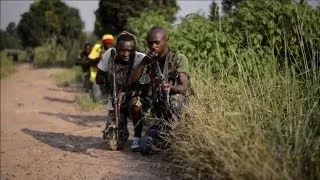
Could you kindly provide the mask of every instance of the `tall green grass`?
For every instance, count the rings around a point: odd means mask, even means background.
[[[232,54],[229,58],[236,62],[237,74],[221,74],[215,77],[204,73],[201,69],[194,68],[191,81],[196,94],[190,98],[190,104],[186,111],[186,116],[169,136],[170,148],[174,166],[179,168],[186,178],[197,179],[301,179],[320,179],[320,71],[317,65],[318,59],[304,59],[306,71],[298,74],[294,64],[290,67],[287,63],[280,71],[277,65],[277,60],[273,52],[264,51],[258,52],[249,49],[245,52]],[[221,72],[228,72],[225,68]]]
[[[185,178],[196,179],[320,179],[320,70],[319,31],[315,31],[320,27],[314,20],[320,16],[319,11],[302,6],[298,7],[290,3],[282,6],[281,12],[278,7],[268,6],[272,10],[241,8],[236,15],[244,15],[248,19],[230,15],[219,22],[208,22],[205,18],[191,17],[183,22],[171,36],[172,46],[181,51],[188,57],[192,67],[191,82],[195,94],[191,96],[189,105],[185,110],[185,116],[170,134],[167,140],[170,144],[169,150],[173,164]],[[258,20],[265,17],[264,13],[268,13],[275,18],[289,18],[291,22],[283,20],[283,25],[272,19],[265,19],[278,26],[274,28],[267,27],[265,23]],[[251,43],[259,38],[255,37],[255,33],[267,37],[266,42],[275,38],[280,38],[278,42],[266,44],[263,40]],[[279,31],[279,34],[271,32],[264,32],[269,29]],[[251,3],[256,1],[245,1]]]
[[[56,80],[57,86],[62,87],[67,87],[73,84],[80,83],[81,83],[82,79],[82,71],[81,67],[77,67],[79,66],[75,67],[72,68],[68,69],[67,69],[57,74],[53,75],[54,79]]]
[[[8,76],[14,72],[15,70],[15,64],[12,59],[12,56],[8,55],[11,53],[16,53],[18,58],[18,63],[20,62],[24,62],[26,59],[27,55],[26,51],[18,49],[3,49],[5,50],[1,50],[0,55],[0,69],[1,73],[0,76],[1,79]]]
[[[82,71],[81,67],[77,66],[76,67],[70,68],[63,71],[59,73],[52,75],[55,80],[58,87],[69,87],[77,84],[81,84],[82,86]],[[85,94],[81,93],[82,94],[77,95],[75,99],[75,103],[81,110],[85,111],[89,111],[102,110],[103,106],[104,105],[100,104],[94,103],[90,96],[89,92]]]
[[[89,111],[102,110],[103,110],[104,106],[103,104],[95,103],[94,103],[89,94],[81,94],[83,95],[78,95],[75,100],[76,104],[81,110],[89,112]]]
[[[5,52],[3,51],[1,51],[0,56],[1,56],[0,65],[0,79],[1,79],[5,77],[6,77],[14,72],[14,70],[15,70],[13,61],[7,57]]]

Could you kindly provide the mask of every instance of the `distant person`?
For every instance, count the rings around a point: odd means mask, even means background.
[[[13,51],[11,51],[7,53],[7,57],[10,58],[11,56],[11,60],[16,63],[17,61],[18,63],[18,53]]]
[[[82,78],[83,83],[83,87],[87,90],[90,90],[91,86],[90,81],[90,63],[88,63],[88,57],[92,49],[92,45],[90,43],[86,43],[84,46],[82,51],[76,61],[76,65],[80,65],[82,69],[83,73]]]
[[[26,61],[29,63],[33,63],[34,61],[35,56],[34,51],[30,48],[27,49],[27,54]]]
[[[106,92],[105,91],[104,87],[97,84],[96,82],[97,68],[97,64],[99,63],[102,56],[105,51],[114,45],[114,37],[110,34],[105,34],[102,38],[102,43],[98,43],[94,45],[89,55],[88,56],[90,67],[90,77],[91,91],[90,93],[93,100],[93,101],[98,103],[101,102],[102,98],[102,92]]]

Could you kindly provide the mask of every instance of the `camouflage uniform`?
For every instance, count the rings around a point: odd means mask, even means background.
[[[180,119],[182,109],[187,103],[187,95],[177,94],[170,95],[170,102],[169,107],[166,107],[164,102],[158,99],[157,100],[155,89],[160,85],[155,82],[156,70],[155,63],[151,63],[146,66],[145,73],[149,74],[151,82],[150,85],[151,92],[149,94],[151,98],[152,105],[151,109],[151,113],[158,119],[162,119],[150,127],[141,142],[141,150],[140,150],[142,154],[148,154],[154,152],[155,149],[160,148],[163,141],[163,138],[167,131],[171,129],[171,122]],[[163,66],[163,72],[162,72],[171,84],[176,85],[179,73],[186,73],[187,76],[189,76],[189,66],[187,58],[182,54],[169,50],[165,56],[165,63]]]
[[[132,63],[123,65],[123,64],[113,62],[115,61],[110,61],[110,53],[113,48],[109,48],[104,54],[101,61],[99,62],[98,67],[101,70],[107,73],[106,81],[106,85],[109,92],[109,98],[107,108],[109,112],[114,110],[112,99],[113,73],[114,69],[112,68],[115,67],[116,79],[118,94],[120,93],[124,95],[121,103],[120,110],[120,115],[118,127],[118,134],[117,145],[119,149],[124,145],[127,140],[129,136],[127,125],[127,119],[130,115],[129,110],[132,104],[132,98],[126,95],[128,81],[130,74],[136,66],[140,63],[142,59],[145,55],[142,53],[136,52],[135,57]],[[114,114],[108,113],[108,120],[106,124],[106,129],[104,133],[104,139],[111,138],[107,136],[113,133],[108,130],[113,131],[113,129],[109,127],[115,127],[115,119]]]

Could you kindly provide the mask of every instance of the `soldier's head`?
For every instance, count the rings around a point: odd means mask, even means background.
[[[114,41],[114,37],[110,34],[105,34],[102,38],[102,43],[105,49],[106,50],[113,46]]]
[[[83,50],[88,56],[90,54],[92,47],[92,46],[90,43],[86,43],[83,48]]]
[[[153,26],[148,32],[146,40],[150,51],[158,53],[159,56],[162,57],[164,56],[168,49],[168,39],[169,41],[168,35],[164,28],[160,26]]]
[[[127,33],[123,33],[118,36],[116,44],[117,60],[123,62],[129,62],[129,61],[134,59],[135,55],[136,47],[135,37],[131,34]]]

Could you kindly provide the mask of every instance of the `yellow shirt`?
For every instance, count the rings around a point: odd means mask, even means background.
[[[101,57],[101,56],[103,53],[104,49],[101,44],[95,44],[90,53],[88,57],[90,60],[95,61],[99,61]],[[97,73],[97,67],[95,66],[91,66],[90,69],[90,82],[95,83],[96,83],[95,81]]]

